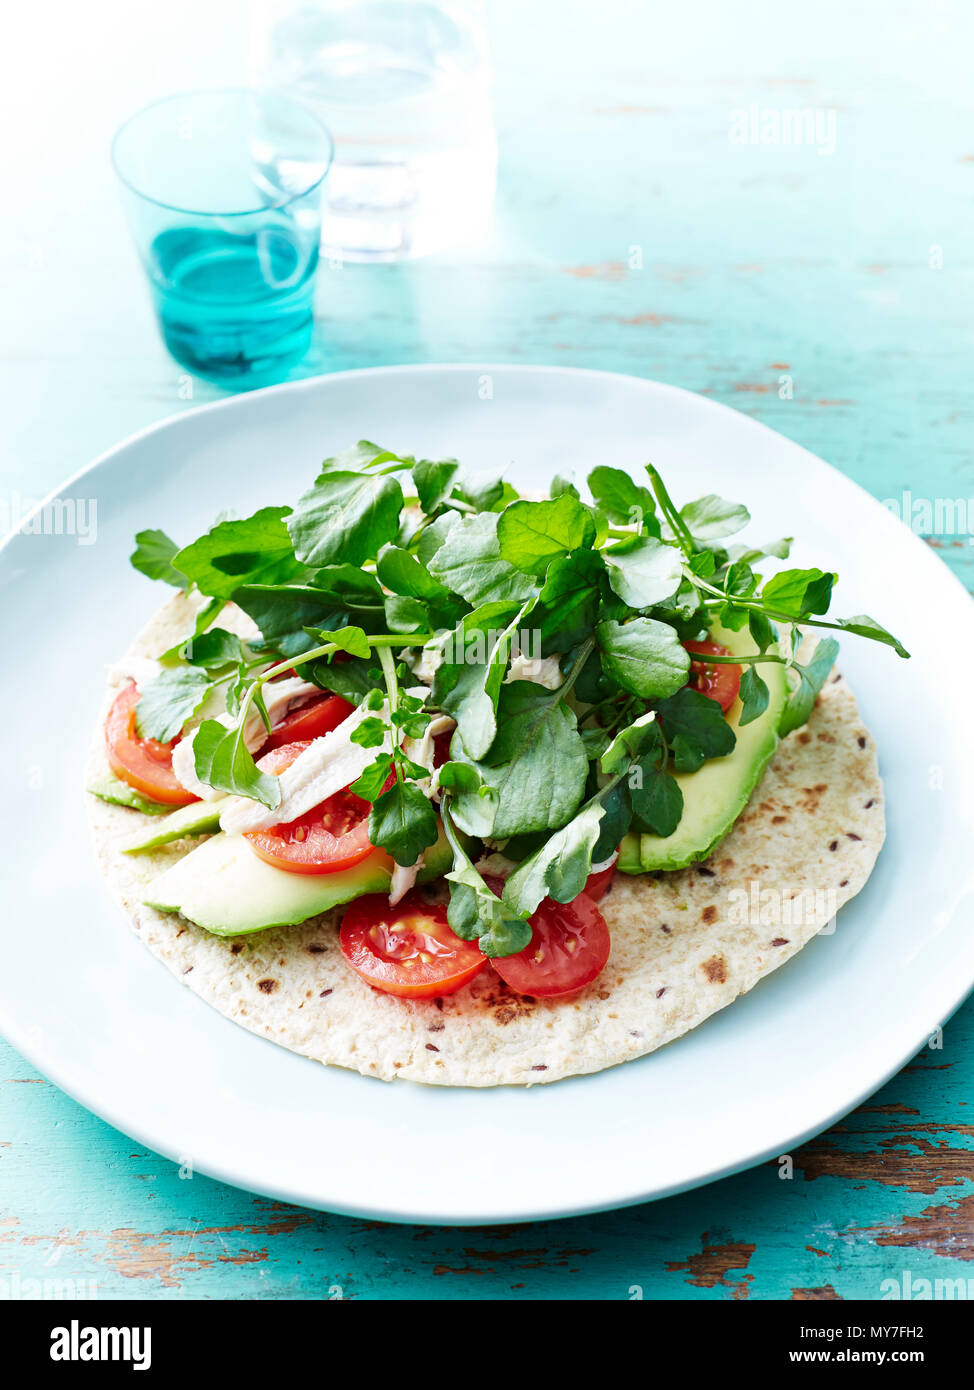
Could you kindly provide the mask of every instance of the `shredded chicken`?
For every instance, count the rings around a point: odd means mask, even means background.
[[[174,748],[172,763],[175,776],[184,787],[204,800],[214,800],[226,794],[201,782],[195,773],[194,741],[196,729],[204,717],[214,717],[228,729],[235,723],[235,717],[226,711],[210,716],[204,708],[192,723],[190,735],[183,738]],[[266,708],[272,727],[278,725],[296,701],[322,693],[317,686],[296,677],[289,677],[282,680],[270,682],[263,688]],[[249,751],[254,752],[263,744],[267,736],[266,727],[259,711],[253,705],[249,711],[244,733],[244,741]]]
[[[381,751],[389,751],[388,746],[367,748],[351,741],[351,733],[368,717],[388,719],[388,707],[384,704],[374,711],[363,702],[348,718],[327,734],[314,740],[280,776],[281,803],[272,811],[255,800],[244,797],[235,797],[221,815],[221,828],[230,833],[242,833],[292,821],[356,781]]]
[[[550,690],[557,690],[563,683],[563,677],[560,668],[560,659],[557,655],[543,658],[531,658],[518,653],[511,661],[510,670],[505,683],[523,680],[538,684]]]

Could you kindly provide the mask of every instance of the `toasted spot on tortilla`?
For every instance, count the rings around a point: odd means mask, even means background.
[[[276,991],[278,987],[278,980],[269,977],[265,977],[257,982],[257,988],[266,994],[270,994]]]
[[[713,983],[726,983],[726,971],[724,958],[720,955],[715,955],[705,962],[701,967],[708,980]]]
[[[775,937],[770,944],[773,947],[779,947],[789,943],[788,938]]]
[[[711,924],[717,920],[718,912],[716,906],[712,905],[708,905],[703,910],[701,914],[701,920],[707,924]]]

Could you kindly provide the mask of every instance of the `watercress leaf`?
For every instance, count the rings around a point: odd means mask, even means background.
[[[633,814],[640,830],[664,837],[674,833],[682,817],[684,800],[680,785],[671,774],[649,762],[636,766],[628,782],[628,788]]]
[[[610,745],[611,740],[608,732],[596,725],[580,728],[580,732],[587,755],[590,760],[601,758]]]
[[[630,607],[636,609],[649,608],[672,597],[680,587],[683,575],[681,553],[677,548],[652,537],[629,540],[602,551],[607,568],[609,583],[615,593]]]
[[[767,608],[776,610],[796,619],[809,615],[827,613],[830,604],[832,587],[837,578],[836,574],[813,568],[805,570],[795,569],[780,572],[765,583],[761,593],[761,600]]]
[[[382,545],[395,539],[404,502],[400,482],[392,475],[326,469],[298,502],[287,523],[297,557],[307,565],[315,567],[327,566],[339,561],[355,566],[374,556]]]
[[[299,667],[299,673],[322,689],[341,696],[356,706],[372,691],[383,684],[381,672],[370,659],[354,659],[340,662],[314,661],[306,667]]]
[[[505,489],[502,470],[488,469],[463,477],[453,490],[452,496],[474,507],[479,511],[489,511],[504,499]]]
[[[748,625],[750,633],[755,642],[760,653],[764,654],[767,650],[777,639],[777,633],[775,627],[765,615],[759,611],[751,609],[748,613]]]
[[[498,710],[498,733],[485,760],[477,765],[485,786],[495,794],[490,832],[494,839],[560,827],[572,817],[583,797],[589,762],[574,713],[554,694],[532,683],[516,681],[502,686]],[[484,829],[474,829],[474,819],[483,824],[483,807],[472,805],[482,794],[458,796],[455,807],[456,822],[470,834],[485,834]],[[458,756],[456,735],[450,750]]]
[[[642,757],[647,751],[658,749],[660,745],[660,732],[654,711],[648,711],[626,727],[617,732],[602,755],[600,761],[601,770],[608,775],[613,775],[625,767],[634,759]]]
[[[459,467],[457,460],[453,459],[423,460],[416,463],[412,470],[413,481],[422,510],[430,515],[445,501]]]
[[[306,627],[324,628],[345,621],[345,608],[332,595],[312,586],[288,584],[284,585],[246,585],[234,591],[233,598],[237,605],[252,618],[259,628],[264,644],[287,657],[298,656],[315,644],[305,631]]]
[[[352,732],[350,736],[351,741],[365,748],[378,747],[385,743],[389,725],[386,721],[378,717],[370,716],[361,721]]]
[[[725,756],[734,750],[736,739],[733,729],[726,720],[718,703],[700,692],[686,686],[670,697],[657,701],[656,710],[663,735],[674,752],[674,758],[678,771],[694,771],[704,759]]]
[[[553,477],[549,492],[552,498],[556,498],[565,493],[569,493],[577,499],[581,498],[579,492],[574,482],[572,473],[566,475],[558,474]]]
[[[814,707],[817,696],[824,684],[834,664],[839,648],[838,642],[831,637],[817,641],[810,661],[803,665],[795,664],[794,668],[798,677],[798,684],[791,694],[779,724],[779,735],[783,737],[806,723]]]
[[[768,686],[758,672],[756,666],[752,664],[745,667],[741,679],[739,693],[742,704],[742,710],[738,726],[745,726],[761,716],[768,707],[770,697]]]
[[[454,510],[447,510],[422,530],[414,543],[418,560],[423,566],[428,566],[432,558],[445,542],[452,529],[460,523],[462,517]]]
[[[172,558],[172,566],[196,585],[203,594],[229,600],[242,585],[286,583],[305,576],[305,569],[295,556],[284,518],[291,512],[288,507],[265,507],[246,519],[221,521],[203,536],[177,552]]]
[[[362,440],[322,462],[321,472],[361,471],[401,463],[405,468],[415,461],[409,456],[400,456],[371,441]]]
[[[393,759],[391,753],[380,753],[372,763],[368,765],[360,776],[349,788],[352,793],[371,803],[379,797],[391,771]]]
[[[349,625],[338,629],[324,630],[318,634],[322,643],[333,643],[337,649],[354,657],[365,658],[369,657],[371,650],[369,641],[365,633],[360,627]]]
[[[594,627],[599,594],[599,581],[604,569],[602,553],[591,549],[577,549],[553,560],[549,566],[540,596],[541,607],[537,615],[541,637],[541,653],[546,655],[567,650],[588,636]]]
[[[601,864],[616,851],[630,827],[633,812],[627,783],[624,779],[602,795],[603,815],[599,829],[599,836],[592,850],[592,863]]]
[[[527,948],[532,938],[532,929],[530,923],[503,910],[491,916],[486,929],[478,939],[479,948],[488,958],[500,958],[519,953]]]
[[[542,577],[552,561],[571,550],[592,545],[595,537],[595,523],[589,511],[571,493],[562,493],[558,498],[535,502],[525,500],[514,502],[502,512],[496,529],[501,557],[520,571]]]
[[[588,485],[597,504],[613,522],[640,527],[646,522],[655,523],[656,509],[655,499],[650,489],[635,483],[627,473],[619,469],[603,465],[595,468],[588,476]],[[658,523],[654,529],[658,535]]]
[[[512,954],[524,949],[530,943],[532,932],[530,925],[523,919],[516,917],[489,888],[467,859],[463,857],[447,877],[451,884],[451,895],[447,914],[450,925],[456,934],[467,940],[477,939],[483,954],[496,958]]]
[[[369,819],[369,838],[371,843],[387,851],[399,865],[405,867],[413,865],[422,851],[434,843],[438,837],[438,823],[435,809],[423,790],[414,782],[396,782],[388,791],[383,793],[374,801]]]
[[[596,635],[602,654],[603,670],[626,690],[646,698],[668,697],[685,684],[689,674],[690,659],[673,628],[667,624],[647,617],[639,617],[625,624],[612,620],[601,621],[596,629]]]
[[[439,768],[438,782],[440,787],[451,791],[462,792],[477,792],[481,785],[481,778],[478,770],[469,764],[455,761],[448,761]]]
[[[701,578],[709,578],[714,574],[718,566],[718,558],[716,552],[712,549],[702,549],[693,553],[689,560],[689,566],[693,574]]]
[[[902,645],[899,640],[872,618],[865,614],[846,619],[836,619],[838,625],[843,629],[857,635],[878,641],[893,648],[901,658],[909,658],[909,653]]]
[[[139,571],[151,579],[160,580],[177,588],[186,588],[188,582],[185,576],[174,568],[171,562],[180,549],[163,530],[151,529],[138,532],[135,537],[136,549],[130,557],[130,563]]]
[[[622,692],[620,685],[603,671],[601,652],[596,648],[588,657],[575,683],[573,692],[577,700],[584,704],[593,705]]]
[[[714,494],[709,494],[687,504],[680,510],[680,514],[694,538],[700,541],[714,540],[735,534],[748,524],[751,515],[742,504],[730,502]]]
[[[242,727],[238,725],[228,730],[224,725],[215,720],[204,720],[195,734],[193,744],[196,774],[203,783],[220,790],[244,796],[259,801],[272,811],[281,803],[281,792],[278,778],[260,771],[245,744]]]
[[[498,538],[498,516],[493,513],[483,513],[463,518],[452,526],[444,541],[428,562],[430,572],[435,579],[474,605],[481,605],[491,601],[522,602],[535,591],[532,580],[501,556]]]
[[[349,610],[366,612],[381,611],[383,594],[382,587],[375,575],[357,565],[346,563],[337,563],[320,568],[314,575],[314,584],[336,602]]]
[[[381,584],[399,595],[425,600],[447,598],[448,590],[434,578],[426,567],[409,551],[393,544],[387,544],[379,551],[376,568],[377,577]]]
[[[136,725],[139,736],[167,743],[178,734],[187,720],[193,716],[202,704],[211,686],[210,678],[204,670],[193,667],[179,667],[165,670],[141,689],[136,709]]]
[[[485,605],[464,619],[453,638],[453,654],[465,656],[465,661],[445,663],[438,668],[434,680],[434,695],[441,707],[456,719],[467,756],[475,760],[484,757],[493,742],[497,729],[496,711],[500,691],[506,670],[514,633],[533,602],[530,598],[512,616],[509,608],[497,604]],[[485,629],[485,625],[497,620],[498,611],[504,613],[505,627]]]
[[[387,628],[391,632],[409,634],[429,631],[432,625],[429,608],[427,604],[420,600],[395,594],[385,596],[384,607]]]
[[[786,537],[751,548],[743,546],[734,546],[727,552],[731,561],[744,561],[750,565],[763,558],[788,559],[793,541],[793,537]]]
[[[587,804],[563,827],[550,836],[547,843],[515,870],[506,881],[503,893],[503,902],[518,916],[530,916],[546,896],[563,903],[570,901],[583,891],[592,866],[592,852],[598,840],[604,809],[600,801],[594,800]]]
[[[245,654],[241,639],[235,634],[221,628],[215,628],[190,637],[183,645],[183,653],[186,661],[205,670],[214,671],[230,665],[235,665],[244,660]]]

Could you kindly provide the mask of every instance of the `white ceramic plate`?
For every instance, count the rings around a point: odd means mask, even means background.
[[[16,814],[5,816],[0,1025],[13,1044],[68,1093],[141,1143],[217,1178],[281,1199],[369,1217],[451,1223],[524,1220],[612,1207],[685,1189],[790,1150],[877,1089],[954,1010],[974,983],[971,783],[974,737],[966,708],[974,662],[971,599],[923,543],[855,485],[804,450],[742,415],[674,388],[615,375],[545,368],[426,366],[336,374],[229,400],[170,420],[123,443],[63,488],[60,497],[97,501],[97,537],[18,535],[0,553],[5,715],[0,732],[0,763]],[[196,535],[227,507],[238,513],[293,499],[312,479],[321,458],[364,436],[422,455],[455,454],[474,470],[504,462],[520,486],[544,485],[554,471],[656,461],[680,501],[713,489],[750,505],[756,540],[798,533],[794,559],[840,571],[837,612],[869,612],[894,629],[915,655],[909,664],[874,644],[847,638],[840,659],[878,741],[889,804],[888,843],[864,892],[841,913],[837,933],[819,938],[734,1005],[658,1053],[599,1074],[529,1089],[461,1090],[379,1082],[299,1058],[234,1026],[182,987],[131,933],[93,867],[82,805],[81,768],[109,664],[159,602],[159,590],[127,566],[135,530],[159,526],[179,539]]]

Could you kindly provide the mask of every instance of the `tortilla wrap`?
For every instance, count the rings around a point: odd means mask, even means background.
[[[790,959],[864,886],[885,835],[883,795],[874,745],[844,679],[833,671],[807,726],[784,739],[740,819],[706,862],[675,873],[631,877],[618,873],[601,906],[613,939],[609,963],[594,983],[570,998],[537,1001],[509,990],[489,966],[460,991],[441,999],[408,1000],[373,991],[344,963],[336,937],[342,908],[295,926],[231,939],[215,937],[179,916],[160,913],[139,901],[148,882],[200,842],[189,839],[151,853],[129,856],[119,850],[150,817],[86,795],[98,865],[138,935],[180,980],[228,1018],[261,1036],[312,1059],[388,1080],[398,1077],[430,1084],[478,1086],[539,1083],[596,1071],[647,1054],[696,1026]],[[102,723],[107,707],[138,662],[169,649],[192,629],[193,604],[178,594],[149,624],[113,672],[90,756],[89,779],[107,770]],[[229,609],[219,622],[247,635],[249,619]]]

